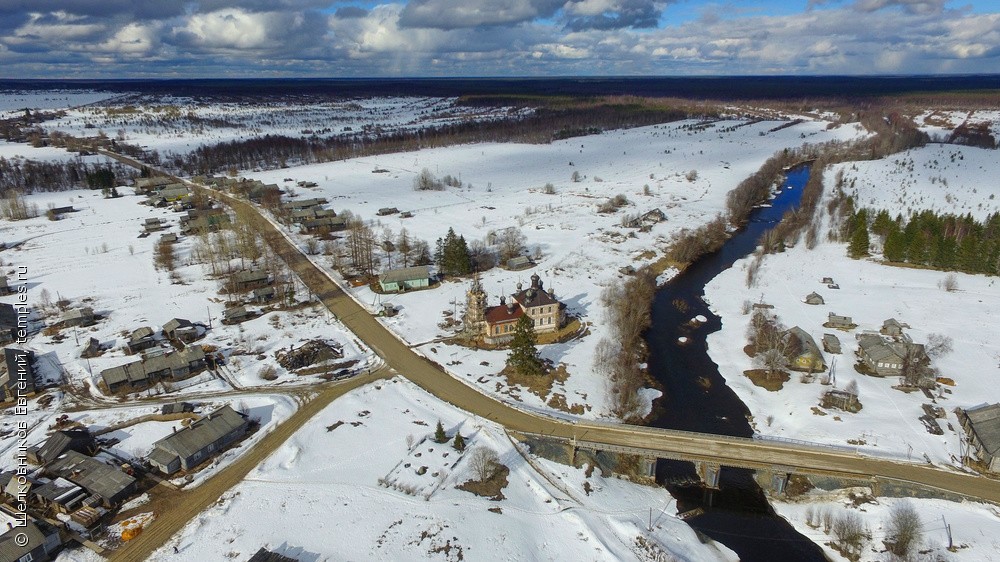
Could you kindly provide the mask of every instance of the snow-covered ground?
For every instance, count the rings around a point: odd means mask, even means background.
[[[78,384],[86,383],[95,394],[100,371],[129,361],[122,348],[128,332],[145,325],[157,330],[175,316],[212,327],[198,344],[216,347],[229,357],[226,382],[207,375],[202,384],[184,385],[184,393],[249,386],[315,382],[315,377],[300,377],[283,369],[275,360],[274,353],[317,337],[343,345],[344,361],[359,361],[363,367],[370,358],[367,351],[360,348],[354,337],[317,305],[286,311],[273,311],[234,327],[218,322],[226,306],[225,297],[219,294],[220,281],[209,278],[210,268],[193,260],[192,251],[198,237],[188,235],[175,244],[176,276],[155,267],[153,253],[160,234],[139,238],[144,218],[160,217],[170,225],[164,232],[177,232],[177,212],[140,205],[138,196],[104,199],[99,192],[85,190],[31,195],[25,199],[43,211],[50,205],[73,205],[78,212],[66,213],[60,221],[49,221],[43,216],[21,221],[0,223],[0,236],[10,244],[21,242],[17,247],[6,250],[1,256],[12,286],[19,266],[27,267],[27,303],[38,313],[46,313],[49,323],[59,320],[56,312],[39,310],[44,305],[43,290],[52,303],[61,298],[71,301],[71,307],[88,306],[103,318],[91,327],[65,330],[53,337],[38,333],[30,339],[27,347],[55,361],[55,380],[62,375]],[[89,360],[80,359],[80,349],[92,337],[112,350]],[[259,378],[264,366],[274,366],[276,379],[269,381]],[[16,302],[17,294],[0,298],[0,302]]]
[[[70,108],[107,100],[121,94],[88,90],[0,90],[0,119],[23,114],[25,109],[32,110],[56,110]]]
[[[162,156],[188,153],[200,146],[270,135],[280,135],[299,138],[349,136],[365,131],[410,130],[471,120],[490,120],[522,114],[525,110],[510,108],[480,108],[457,105],[455,98],[401,97],[378,97],[332,101],[291,101],[254,103],[236,102],[207,102],[169,96],[119,96],[108,102],[67,110],[65,117],[41,124],[47,131],[60,131],[75,136],[92,136],[101,131],[113,138],[156,151]]]
[[[826,531],[822,523],[823,515],[828,513],[833,520],[851,513],[859,515],[869,536],[859,558],[860,562],[876,562],[890,559],[883,541],[891,536],[890,528],[891,512],[901,503],[909,503],[919,515],[919,534],[913,549],[914,559],[956,562],[993,562],[1000,559],[1000,511],[995,505],[972,502],[960,502],[922,498],[873,498],[868,495],[869,490],[862,488],[828,492],[816,489],[793,501],[781,500],[771,502],[777,513],[786,519],[801,533],[822,547],[826,555],[833,560],[847,560],[829,544],[837,540],[834,533]],[[869,499],[856,505],[850,494]],[[948,550],[949,530],[954,550]]]
[[[534,467],[521,456],[498,426],[467,414],[431,397],[407,381],[399,378],[362,387],[337,400],[314,418],[217,503],[193,520],[150,560],[201,560],[246,559],[261,547],[301,559],[407,559],[659,560],[658,554],[681,560],[735,559],[731,552],[713,543],[702,544],[686,524],[670,515],[677,510],[671,497],[661,488],[640,486],[584,471],[533,459]],[[491,447],[510,471],[502,500],[493,500],[455,488],[473,477],[468,460],[476,447]],[[450,436],[459,430],[467,440],[465,453],[423,439],[432,435],[439,419]],[[406,472],[406,478],[423,486],[416,495],[380,484],[380,479]],[[68,552],[64,559],[87,559],[86,554]],[[650,508],[655,515],[652,533],[647,530]],[[416,474],[425,465],[430,466],[423,476]],[[445,457],[447,468],[434,464]],[[423,460],[433,452],[434,460]]]
[[[957,127],[964,124],[975,125],[982,123],[987,123],[992,134],[995,138],[1000,135],[1000,112],[993,110],[968,110],[964,111],[952,110],[938,110],[930,109],[914,116],[914,121],[920,129],[930,135],[932,139],[947,139]]]
[[[808,121],[772,132],[781,121],[751,123],[734,120],[707,124],[685,121],[565,140],[544,145],[475,144],[357,159],[249,174],[257,180],[292,187],[285,179],[316,182],[317,188],[293,188],[299,198],[324,196],[339,214],[346,210],[373,221],[377,237],[395,239],[402,230],[431,244],[451,227],[470,243],[510,227],[519,228],[526,237],[528,253],[539,255],[536,268],[515,272],[497,268],[483,273],[482,282],[492,306],[536,272],[574,314],[589,325],[589,335],[566,343],[543,346],[542,357],[565,365],[571,377],[564,383],[557,382],[550,395],[539,397],[519,387],[512,388],[498,375],[507,352],[474,350],[435,342],[454,333],[439,326],[447,310],[462,317],[469,283],[445,282],[439,288],[398,295],[375,295],[366,287],[352,289],[355,297],[376,312],[384,302],[399,308],[399,315],[384,321],[395,333],[459,377],[500,398],[512,397],[533,408],[553,410],[546,404],[558,394],[588,417],[606,416],[604,379],[592,372],[592,352],[598,340],[607,334],[599,297],[603,287],[620,279],[619,267],[647,265],[662,256],[672,237],[683,229],[699,227],[724,210],[726,194],[778,150],[803,144],[856,138],[863,133],[853,126],[828,129],[825,121]],[[434,191],[414,191],[413,179],[425,167],[439,178],[449,174],[463,183],[463,187]],[[659,208],[668,218],[644,234],[621,226],[623,214],[638,215]],[[598,214],[597,206],[620,193],[630,202],[616,213]],[[414,213],[412,218],[375,215],[384,206]],[[331,259],[319,256],[316,261],[332,273]],[[381,267],[399,267],[398,258],[390,264],[383,257]],[[544,184],[552,183],[554,194],[544,194]],[[574,171],[582,175],[579,183],[570,179]]]
[[[856,205],[876,210],[887,209],[893,217],[900,212],[905,217],[914,212],[924,210],[961,215],[969,214],[981,221],[991,214],[1000,211],[1000,186],[993,179],[999,170],[996,150],[944,144],[930,144],[924,147],[907,150],[884,159],[846,163],[832,167],[831,176],[842,169],[845,193],[855,196]],[[834,185],[834,181],[827,177],[827,185]]]
[[[767,256],[752,288],[746,289],[746,269],[751,258],[744,259],[709,283],[705,296],[724,323],[722,330],[708,337],[710,353],[724,377],[754,414],[757,431],[764,435],[840,445],[857,445],[862,451],[917,461],[926,460],[943,465],[960,466],[962,432],[953,409],[1000,401],[1000,343],[995,339],[995,319],[1000,313],[1000,278],[956,273],[959,291],[947,292],[940,287],[946,272],[884,266],[874,259],[854,260],[847,257],[845,244],[822,241],[813,251],[800,244],[786,252]],[[855,191],[860,205],[896,210],[899,204],[894,193],[906,182],[913,209],[934,208],[943,211],[965,212],[968,208],[996,212],[996,200],[990,197],[999,189],[986,180],[1000,175],[1000,164],[994,151],[961,147],[933,145],[879,161],[844,164],[847,192]],[[744,300],[773,304],[783,325],[802,327],[819,343],[824,333],[836,334],[843,345],[843,355],[826,354],[827,364],[836,359],[836,385],[841,388],[856,380],[863,408],[858,414],[818,409],[821,394],[830,388],[816,382],[804,384],[796,373],[781,391],[771,392],[754,385],[742,372],[752,368],[752,360],[744,352],[749,315],[742,314]],[[920,392],[905,393],[891,388],[897,381],[860,375],[855,369],[858,333],[878,330],[889,317],[910,325],[904,332],[916,343],[927,343],[929,334],[942,334],[953,339],[953,351],[933,361],[941,376],[955,380],[955,386],[944,386],[930,399]],[[920,162],[947,161],[932,174],[944,176],[946,182],[926,182],[927,174],[898,177],[888,173],[900,157]],[[925,403],[945,409],[947,418],[939,420],[944,435],[931,435],[920,421]],[[830,312],[851,317],[858,327],[847,332],[821,327]],[[948,208],[946,198],[960,185],[977,185]],[[805,296],[815,290],[826,300],[824,305],[805,305]],[[840,289],[828,289],[820,280],[831,276]],[[826,185],[833,185],[837,167],[826,172]],[[964,155],[952,163],[948,154]]]

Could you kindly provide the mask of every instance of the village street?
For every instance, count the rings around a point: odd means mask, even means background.
[[[433,395],[467,411],[500,424],[512,431],[564,438],[588,446],[658,457],[710,462],[721,465],[754,468],[772,468],[779,471],[846,476],[863,479],[890,479],[919,484],[987,501],[1000,502],[1000,483],[985,478],[938,468],[925,464],[912,464],[861,456],[856,451],[772,441],[745,439],[671,431],[639,426],[566,421],[525,411],[487,396],[444,371],[442,367],[417,354],[387,329],[363,307],[352,299],[251,204],[213,190],[211,194],[249,219],[271,247],[340,321],[383,360],[386,366],[378,375],[399,374]],[[346,391],[369,382],[369,376],[359,375],[346,384],[327,388],[268,436],[250,453],[201,486],[184,494],[173,510],[160,515],[141,536],[125,545],[111,559],[141,561],[206,507],[216,500],[312,416]],[[109,153],[104,153],[139,168],[140,163]],[[205,188],[186,182],[197,190]]]

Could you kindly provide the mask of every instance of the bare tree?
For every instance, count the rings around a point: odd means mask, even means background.
[[[486,481],[492,478],[497,472],[501,465],[497,453],[492,449],[485,446],[476,446],[469,455],[468,463],[470,468],[478,481]]]
[[[958,290],[958,281],[956,273],[949,273],[943,280],[939,281],[938,286],[948,292],[954,292]]]
[[[861,518],[856,512],[850,511],[842,514],[833,520],[832,531],[837,540],[838,545],[846,552],[852,554],[857,554],[861,551],[868,534]]]
[[[889,514],[889,519],[886,524],[886,546],[894,554],[901,557],[907,557],[913,548],[919,545],[922,537],[922,524],[916,508],[908,501],[904,500],[894,505]]]
[[[938,358],[948,354],[953,350],[953,341],[951,337],[942,334],[932,333],[928,335],[925,351],[928,357],[934,358]]]
[[[497,238],[496,242],[498,247],[501,261],[505,262],[522,254],[525,249],[526,238],[519,228],[513,227],[509,227],[497,233]]]
[[[402,227],[396,242],[396,249],[399,253],[403,261],[403,267],[408,267],[410,260],[410,254],[413,250],[413,245],[407,229]]]

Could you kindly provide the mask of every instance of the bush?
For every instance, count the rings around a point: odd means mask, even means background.
[[[910,552],[920,541],[922,533],[922,524],[916,509],[907,501],[902,501],[894,506],[890,512],[888,521],[886,525],[886,547],[894,554],[901,557],[907,557]]]
[[[470,468],[478,481],[483,482],[491,479],[497,472],[501,466],[498,455],[493,449],[483,446],[479,446],[474,449],[469,456],[468,462]]]

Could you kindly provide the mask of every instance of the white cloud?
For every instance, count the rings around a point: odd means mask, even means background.
[[[144,25],[136,23],[130,23],[122,28],[98,46],[99,50],[119,53],[125,55],[144,55],[150,53],[158,42],[157,31],[153,26]]]
[[[264,47],[269,44],[268,27],[270,22],[275,19],[275,13],[251,13],[234,8],[221,10],[205,14],[193,14],[188,16],[184,25],[173,29],[175,35],[185,37],[192,43],[201,47],[243,49],[252,49]]]

